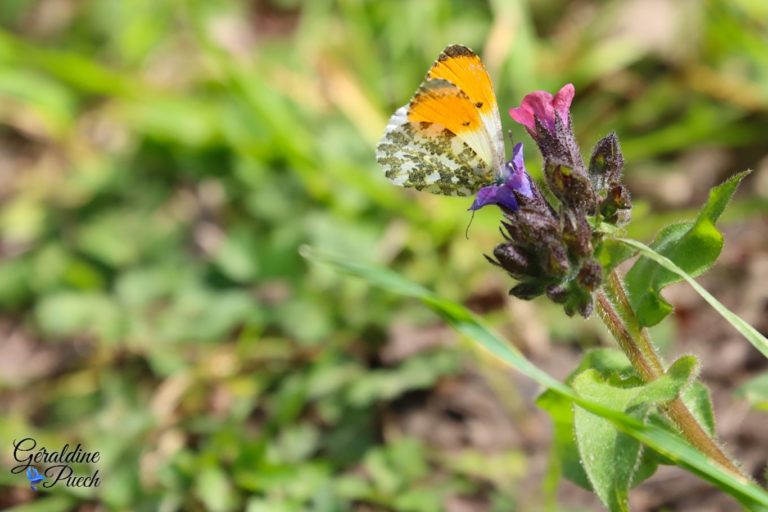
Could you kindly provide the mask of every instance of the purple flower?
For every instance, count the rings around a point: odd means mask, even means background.
[[[595,212],[595,196],[580,151],[571,127],[570,107],[576,91],[572,84],[566,84],[554,96],[544,91],[536,91],[525,96],[520,106],[509,111],[511,117],[517,122],[523,125],[536,143],[544,160],[544,175],[549,188],[560,201],[569,208],[591,213]]]
[[[509,113],[513,120],[523,125],[533,138],[537,140],[537,133],[536,118],[553,136],[556,131],[555,115],[559,117],[563,125],[569,127],[570,115],[569,111],[575,92],[574,86],[570,83],[563,86],[555,96],[545,91],[536,91],[525,96],[520,106],[509,110]]]
[[[531,181],[524,167],[522,148],[522,142],[514,146],[511,159],[502,167],[500,179],[497,184],[484,187],[479,190],[473,203],[469,209],[473,211],[490,204],[495,204],[515,212],[519,207],[516,193],[528,198],[533,197]]]

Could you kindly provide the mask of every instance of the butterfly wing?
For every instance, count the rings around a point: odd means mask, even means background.
[[[453,46],[446,49],[437,60],[409,104],[397,110],[388,123],[385,133],[377,148],[377,160],[384,169],[386,177],[398,185],[445,195],[471,195],[483,186],[493,183],[503,160],[503,140],[495,97],[490,80],[478,57],[466,48]],[[469,92],[452,81],[443,77],[462,82]],[[451,59],[463,59],[451,64]]]
[[[434,80],[423,83],[410,104],[397,110],[388,123],[385,134],[377,148],[377,160],[384,169],[386,177],[399,186],[409,187],[437,194],[466,196],[493,182],[495,169],[491,167],[487,147],[481,135],[460,137],[455,134],[467,123],[478,133],[481,125],[480,117],[462,91],[444,80]]]
[[[466,94],[472,104],[479,112],[493,156],[495,166],[503,165],[504,153],[504,147],[502,127],[497,103],[492,82],[488,73],[478,55],[468,48],[461,45],[451,45],[442,52],[427,74],[427,80],[442,79],[454,84]]]

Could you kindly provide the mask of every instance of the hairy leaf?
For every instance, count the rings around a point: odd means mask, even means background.
[[[577,406],[574,411],[574,432],[581,459],[594,491],[605,505],[612,511],[628,511],[628,492],[634,471],[641,453],[641,445],[636,439],[616,429],[610,422]],[[610,384],[595,370],[586,370],[575,378],[573,384],[575,390],[583,397],[623,412],[638,395],[638,389],[617,387]],[[636,417],[642,421],[642,409],[635,409]]]
[[[671,260],[690,275],[697,276],[704,272],[715,262],[721,251],[723,244],[722,234],[716,229],[715,224],[740,183],[751,171],[746,171],[733,176],[711,190],[708,199],[695,221],[671,225],[663,229],[651,245],[652,249]],[[642,326],[651,326],[657,324],[672,311],[672,306],[659,293],[665,286],[682,280],[679,275],[650,259],[643,257],[638,260],[627,274],[626,279],[630,300]]]
[[[624,261],[632,257],[637,251],[623,244],[612,238],[606,238],[599,243],[595,252],[597,259],[603,270],[604,274],[608,274]]]
[[[593,491],[592,486],[582,464],[574,434],[574,410],[572,401],[551,390],[546,390],[536,399],[536,404],[548,413],[553,423],[553,455],[550,459],[550,463],[560,467],[557,472],[572,482],[587,490]]]
[[[303,256],[313,261],[329,264],[342,271],[366,279],[371,283],[393,292],[416,298],[424,302],[458,331],[474,341],[497,358],[563,398],[613,423],[615,427],[663,455],[675,463],[708,480],[749,507],[768,510],[768,492],[712,463],[701,453],[684,440],[667,429],[654,425],[646,424],[634,417],[577,394],[573,389],[532,364],[521,352],[490,329],[472,313],[460,305],[439,297],[422,287],[387,269],[350,261],[347,257],[321,254],[305,246],[301,251]]]
[[[627,245],[635,248],[647,258],[652,260],[667,269],[675,273],[687,282],[726,320],[765,356],[768,357],[768,339],[740,317],[728,309],[706,290],[694,280],[691,276],[669,259],[656,252],[652,249],[639,242],[629,239],[617,239]]]
[[[614,512],[628,510],[628,489],[651,475],[655,470],[655,461],[651,460],[642,466],[643,472],[638,474],[643,453],[641,444],[635,439],[617,429],[611,422],[577,406],[574,410],[573,420],[575,437],[582,463],[593,489],[607,507]],[[620,411],[625,412],[643,421],[648,414],[654,411],[656,405],[667,402],[679,396],[697,372],[699,362],[692,356],[685,356],[674,363],[664,376],[648,384],[637,385],[638,379],[631,377],[631,367],[618,368],[619,357],[607,351],[591,353],[590,361],[603,363],[608,360],[611,370],[603,371],[593,368],[582,371],[572,379],[573,388],[581,395]]]

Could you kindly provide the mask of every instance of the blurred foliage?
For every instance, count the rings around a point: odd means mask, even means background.
[[[9,440],[29,434],[48,447],[77,442],[102,453],[102,486],[88,490],[61,489],[26,510],[68,510],[75,504],[97,501],[115,510],[339,511],[366,504],[373,510],[434,511],[456,496],[480,498],[490,510],[510,510],[526,492],[516,488],[526,470],[525,456],[513,450],[493,456],[467,450],[452,455],[390,427],[385,406],[478,365],[444,343],[399,359],[381,357],[398,324],[429,330],[437,321],[422,309],[321,268],[309,268],[297,252],[302,243],[386,264],[448,297],[467,303],[492,296],[509,285],[481,256],[497,239],[495,211],[481,211],[465,241],[467,199],[427,196],[388,185],[376,168],[372,150],[391,110],[406,102],[434,58],[445,45],[459,41],[481,51],[495,81],[502,113],[535,87],[550,90],[572,80],[578,92],[573,111],[578,136],[586,147],[612,129],[622,138],[630,186],[641,194],[630,234],[647,239],[671,216],[664,207],[691,208],[712,184],[740,169],[766,165],[765,133],[768,128],[768,5],[763,0],[653,1],[476,1],[236,0],[4,0],[0,15],[0,271],[1,396],[7,409],[0,419],[1,460],[10,467]],[[741,195],[726,221],[765,213],[768,191]],[[0,470],[4,506],[34,498],[17,476]],[[586,328],[546,317],[555,337],[574,342]],[[489,315],[504,330],[515,333],[507,313]],[[522,141],[524,133],[503,115],[503,123]],[[528,151],[530,170],[540,165]]]

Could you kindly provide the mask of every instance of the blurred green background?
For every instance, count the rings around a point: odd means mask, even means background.
[[[747,167],[756,169],[724,219],[729,225],[765,224],[768,201],[768,5],[764,0],[503,1],[223,0],[1,0],[0,19],[0,394],[4,410],[0,418],[0,506],[21,510],[406,511],[538,510],[552,497],[543,470],[548,452],[547,422],[531,408],[535,389],[471,349],[421,307],[306,262],[298,253],[303,244],[386,265],[482,314],[532,357],[562,376],[578,363],[578,348],[607,342],[596,323],[568,319],[544,302],[523,303],[504,297],[511,282],[482,258],[499,239],[497,210],[479,212],[466,239],[469,199],[437,197],[393,187],[380,175],[373,150],[391,111],[406,102],[441,49],[454,42],[480,51],[495,83],[504,126],[526,144],[529,170],[536,175],[540,164],[529,137],[505,115],[527,92],[575,83],[574,124],[585,150],[612,129],[621,137],[636,208],[629,234],[647,241],[664,222],[691,214],[716,182]],[[33,493],[23,475],[12,475],[12,441],[28,435],[52,449],[67,442],[102,452],[100,487]],[[600,509],[580,494],[564,510]]]

